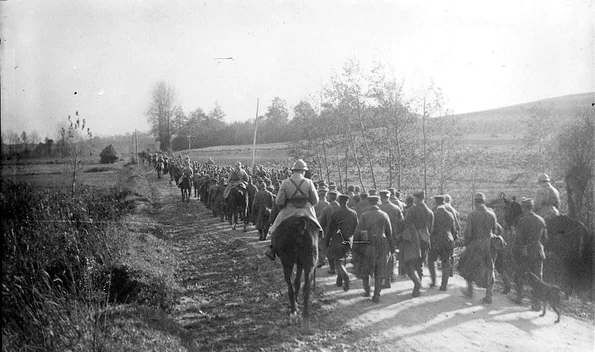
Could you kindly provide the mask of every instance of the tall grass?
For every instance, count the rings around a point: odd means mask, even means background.
[[[101,350],[99,320],[94,318],[109,299],[111,267],[115,265],[125,242],[125,232],[117,222],[126,211],[126,206],[122,199],[127,195],[127,191],[114,188],[103,190],[81,188],[74,198],[67,192],[57,189],[35,189],[24,183],[3,182],[0,200],[2,214],[3,246],[2,269],[2,345],[4,351],[75,350]]]

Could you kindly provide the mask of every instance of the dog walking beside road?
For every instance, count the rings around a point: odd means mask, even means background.
[[[560,319],[560,313],[558,309],[560,302],[560,288],[554,285],[546,283],[540,279],[533,273],[529,272],[528,275],[528,284],[532,287],[534,294],[535,299],[543,303],[543,311],[540,317],[544,316],[546,312],[548,302],[552,308],[556,313],[558,317],[555,323],[559,323]]]

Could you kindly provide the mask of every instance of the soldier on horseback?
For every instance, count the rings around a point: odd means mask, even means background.
[[[248,176],[246,172],[242,169],[242,165],[240,161],[235,164],[235,168],[231,170],[228,180],[228,184],[224,192],[223,196],[226,200],[230,193],[231,189],[241,184],[245,187],[248,182]]]
[[[322,230],[316,216],[313,205],[317,204],[319,199],[317,191],[312,181],[304,176],[308,169],[306,164],[302,159],[298,159],[292,166],[292,176],[284,180],[281,185],[276,200],[276,205],[281,209],[277,215],[273,224],[270,229],[271,233],[271,248],[265,253],[269,259],[274,260],[277,253],[276,243],[279,235],[276,231],[277,227],[285,220],[294,216],[303,216],[307,217],[318,226],[319,230]]]
[[[178,185],[181,185],[182,181],[186,178],[191,182],[193,177],[193,169],[190,164],[190,160],[188,158],[187,160],[182,168],[182,173],[180,177],[177,182]]]

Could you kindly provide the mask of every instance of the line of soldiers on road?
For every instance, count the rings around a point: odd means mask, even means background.
[[[343,194],[334,183],[321,180],[313,183],[318,195],[318,203],[311,205],[322,230],[319,246],[319,267],[325,265],[328,259],[329,273],[336,275],[336,284],[346,290],[350,289],[350,279],[346,268],[347,258],[351,253],[354,275],[363,280],[364,296],[371,296],[374,303],[379,301],[382,288],[389,288],[397,276],[395,272],[398,262],[399,274],[406,274],[413,283],[412,297],[421,296],[424,263],[430,272],[430,287],[438,286],[435,264],[440,259],[442,275],[438,290],[447,291],[449,278],[454,272],[453,250],[458,246],[466,247],[459,260],[458,271],[468,282],[463,294],[473,297],[473,283],[486,288],[485,303],[491,303],[495,272],[495,261],[498,249],[504,246],[501,227],[493,210],[487,207],[484,193],[474,195],[474,210],[467,216],[464,230],[459,212],[452,206],[452,198],[447,194],[433,196],[433,208],[427,205],[425,192],[418,191],[402,200],[400,192],[394,189],[360,191],[359,187],[349,185]],[[273,168],[256,165],[251,169],[238,162],[235,166],[215,164],[212,160],[201,163],[183,157],[164,154],[160,157],[171,165],[184,165],[191,169],[196,196],[211,211],[214,217],[224,217],[225,202],[224,194],[235,173],[246,174],[245,185],[248,192],[248,217],[258,231],[260,240],[266,240],[270,233],[269,229],[280,210],[275,201],[283,182],[288,181],[294,170]],[[544,219],[534,212],[535,202],[531,199],[524,199],[522,203],[524,215],[519,218],[513,251],[518,268],[515,272],[516,302],[522,302],[524,275],[528,270],[541,278],[544,258],[543,243],[547,238]],[[551,187],[548,175],[541,174],[538,179],[540,187],[536,194],[540,212],[558,214],[559,194]],[[510,279],[503,274],[505,294],[510,291]],[[153,154],[148,157],[158,164],[160,155]],[[306,179],[314,178],[304,163]],[[374,278],[374,291],[372,295],[370,277]],[[533,300],[532,308],[537,309],[537,302]]]

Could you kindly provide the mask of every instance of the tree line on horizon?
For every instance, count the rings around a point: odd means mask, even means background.
[[[445,193],[461,175],[475,186],[480,180],[491,178],[481,168],[491,161],[490,148],[459,143],[466,134],[472,132],[474,126],[463,124],[447,109],[442,91],[431,82],[418,91],[413,98],[405,99],[403,82],[387,74],[383,64],[378,64],[366,72],[356,59],[348,59],[339,73],[333,75],[319,94],[313,94],[292,107],[292,119],[287,103],[281,97],[275,97],[262,115],[248,121],[229,123],[224,122],[225,114],[219,105],[206,114],[200,107],[187,114],[176,103],[175,88],[163,81],[157,82],[153,88],[151,103],[147,113],[152,133],[162,150],[174,151],[225,145],[244,145],[253,143],[255,128],[257,144],[288,142],[291,157],[306,159],[320,178],[338,180],[340,185],[358,183],[365,189],[365,178],[374,188],[390,186],[400,189],[421,189],[438,193]],[[521,133],[520,144],[513,153],[506,152],[501,155],[509,164],[524,170],[526,175],[544,172],[577,188],[569,191],[569,210],[587,223],[595,221],[583,209],[593,209],[592,183],[595,154],[594,109],[576,111],[570,123],[559,116],[554,106],[534,105],[520,117],[525,128]]]

